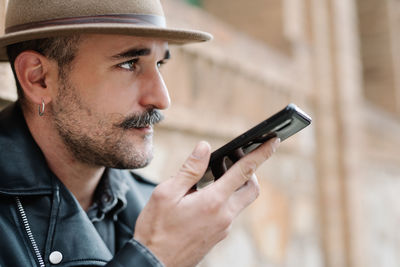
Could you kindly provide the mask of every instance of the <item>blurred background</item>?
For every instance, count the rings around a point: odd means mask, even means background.
[[[234,223],[230,236],[219,244],[201,263],[200,267],[378,267],[400,267],[400,236],[397,232],[400,224],[400,91],[400,0],[162,0],[169,26],[196,28],[212,33],[215,39],[210,43],[172,47],[172,59],[162,70],[172,98],[172,107],[166,112],[166,120],[156,129],[154,162],[148,167],[140,171],[157,182],[173,176],[199,140],[208,140],[215,149],[290,103],[295,103],[313,117],[312,125],[284,142],[274,156],[257,171],[261,188],[261,195]],[[0,68],[0,108],[17,99],[10,67],[4,63]],[[0,0],[0,13],[4,16],[5,0]]]

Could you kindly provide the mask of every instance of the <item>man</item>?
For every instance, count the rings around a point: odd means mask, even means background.
[[[198,191],[190,190],[204,174],[210,155],[210,146],[205,142],[200,142],[175,176],[156,187],[142,178],[126,170],[145,167],[152,159],[152,143],[153,125],[163,119],[160,111],[169,107],[170,98],[158,68],[169,59],[168,42],[176,44],[210,40],[210,35],[201,32],[166,28],[161,6],[158,0],[97,0],[75,1],[47,0],[9,0],[5,33],[0,39],[0,59],[9,60],[16,78],[19,100],[0,113],[0,235],[2,239],[0,246],[0,266],[195,266],[214,245],[225,237],[234,218],[257,197],[259,188],[254,173],[258,166],[268,158],[277,147],[279,140],[272,140],[239,161],[216,182]]]

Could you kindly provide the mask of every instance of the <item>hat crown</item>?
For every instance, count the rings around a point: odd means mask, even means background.
[[[139,14],[164,16],[160,0],[67,0],[9,0],[7,10],[5,28],[9,27],[43,21],[64,18],[83,17],[104,15],[123,14]]]
[[[167,28],[164,15],[160,0],[8,0],[8,4],[6,16],[5,32],[0,38],[0,61],[8,61],[6,48],[10,45],[31,40],[78,34],[106,34],[125,35],[150,38],[155,38],[163,40],[173,44],[181,44],[206,41],[212,39],[212,35],[200,31],[174,28]]]

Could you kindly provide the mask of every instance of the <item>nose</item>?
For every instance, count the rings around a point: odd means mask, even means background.
[[[152,73],[152,74],[148,76],[147,84],[142,92],[141,98],[140,100],[140,104],[145,107],[150,107],[163,110],[163,109],[167,109],[170,105],[170,98],[169,93],[162,76],[157,67]]]

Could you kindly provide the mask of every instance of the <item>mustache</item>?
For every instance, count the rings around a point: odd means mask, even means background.
[[[141,128],[149,126],[156,124],[160,122],[164,119],[164,115],[158,110],[156,109],[152,109],[146,111],[142,113],[133,114],[129,116],[122,122],[115,126],[120,127],[127,130],[127,129],[136,128]]]

